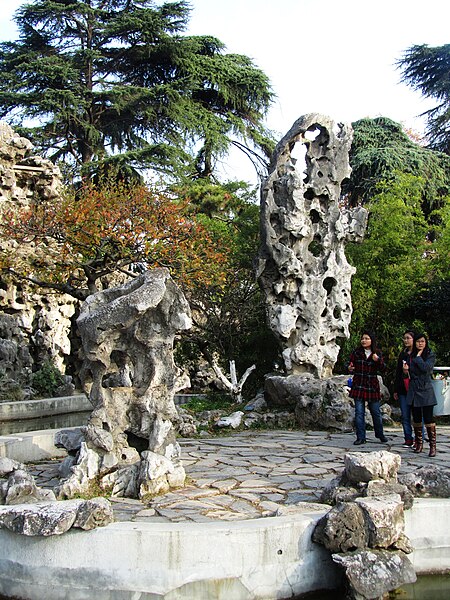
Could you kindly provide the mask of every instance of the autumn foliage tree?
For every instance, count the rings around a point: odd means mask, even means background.
[[[224,252],[215,245],[210,234],[193,215],[188,213],[186,204],[145,186],[106,182],[99,186],[88,184],[78,193],[67,191],[61,199],[40,202],[18,211],[4,211],[1,232],[3,238],[12,240],[19,246],[2,252],[0,263],[3,272],[46,288],[69,294],[81,300],[113,281],[113,277],[122,274],[128,277],[148,268],[162,266],[168,267],[172,275],[181,285],[189,287],[197,283],[221,285],[224,278],[222,268],[226,260]]]

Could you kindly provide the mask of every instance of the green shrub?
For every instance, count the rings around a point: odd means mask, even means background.
[[[193,398],[181,406],[193,413],[195,413],[210,410],[230,409],[233,405],[233,400],[228,394],[217,392],[212,392],[203,397],[199,396]]]
[[[44,397],[53,397],[56,389],[64,383],[64,376],[59,370],[51,361],[48,360],[43,363],[41,368],[32,375],[32,386],[39,396]]]
[[[8,378],[4,372],[0,372],[0,402],[9,402],[20,401],[24,399],[24,392],[20,385],[16,382]]]

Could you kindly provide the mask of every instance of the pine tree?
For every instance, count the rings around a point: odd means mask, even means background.
[[[374,119],[365,118],[353,123],[354,135],[350,155],[352,171],[350,178],[344,183],[343,189],[347,202],[352,206],[367,202],[379,192],[379,185],[387,181],[393,181],[399,173],[424,176],[424,183],[422,190],[422,209],[427,217],[444,203],[450,193],[450,159],[447,155],[423,147],[411,140],[401,125],[385,117],[378,117]]]
[[[397,63],[402,72],[402,81],[419,91],[426,97],[435,99],[439,102],[435,107],[422,113],[427,116],[427,134],[430,147],[450,155],[450,43],[439,47],[430,47],[426,45],[415,45],[406,50],[403,56]]]
[[[15,17],[20,34],[17,41],[0,43],[0,117],[6,120],[20,133],[33,141],[38,151],[54,161],[70,162],[78,174],[114,165],[124,173],[128,170],[148,168],[203,177],[211,175],[218,157],[224,155],[233,143],[250,145],[249,152],[271,153],[272,141],[262,122],[273,98],[268,78],[246,55],[226,54],[224,44],[214,37],[183,35],[188,23],[190,8],[185,0],[159,5],[150,0],[36,0],[19,8]]]

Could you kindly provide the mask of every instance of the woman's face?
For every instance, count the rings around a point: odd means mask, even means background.
[[[415,343],[416,349],[419,351],[425,349],[426,345],[426,341],[425,338],[421,337],[422,338],[418,338]]]
[[[361,346],[366,349],[371,347],[372,341],[369,335],[365,334],[363,334],[361,338]]]
[[[413,347],[413,336],[410,334],[406,333],[403,337],[403,343],[405,347],[409,349]]]

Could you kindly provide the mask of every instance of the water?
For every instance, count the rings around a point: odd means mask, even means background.
[[[0,422],[0,434],[2,436],[27,432],[80,426],[87,424],[88,419],[92,411],[85,412],[69,413],[24,420]]]
[[[450,596],[450,570],[448,574],[438,575],[426,575],[418,576],[416,583],[405,585],[390,593],[387,597],[390,600],[449,600]],[[307,594],[299,597],[295,600],[345,600],[345,595],[344,591],[334,590],[320,592]]]

